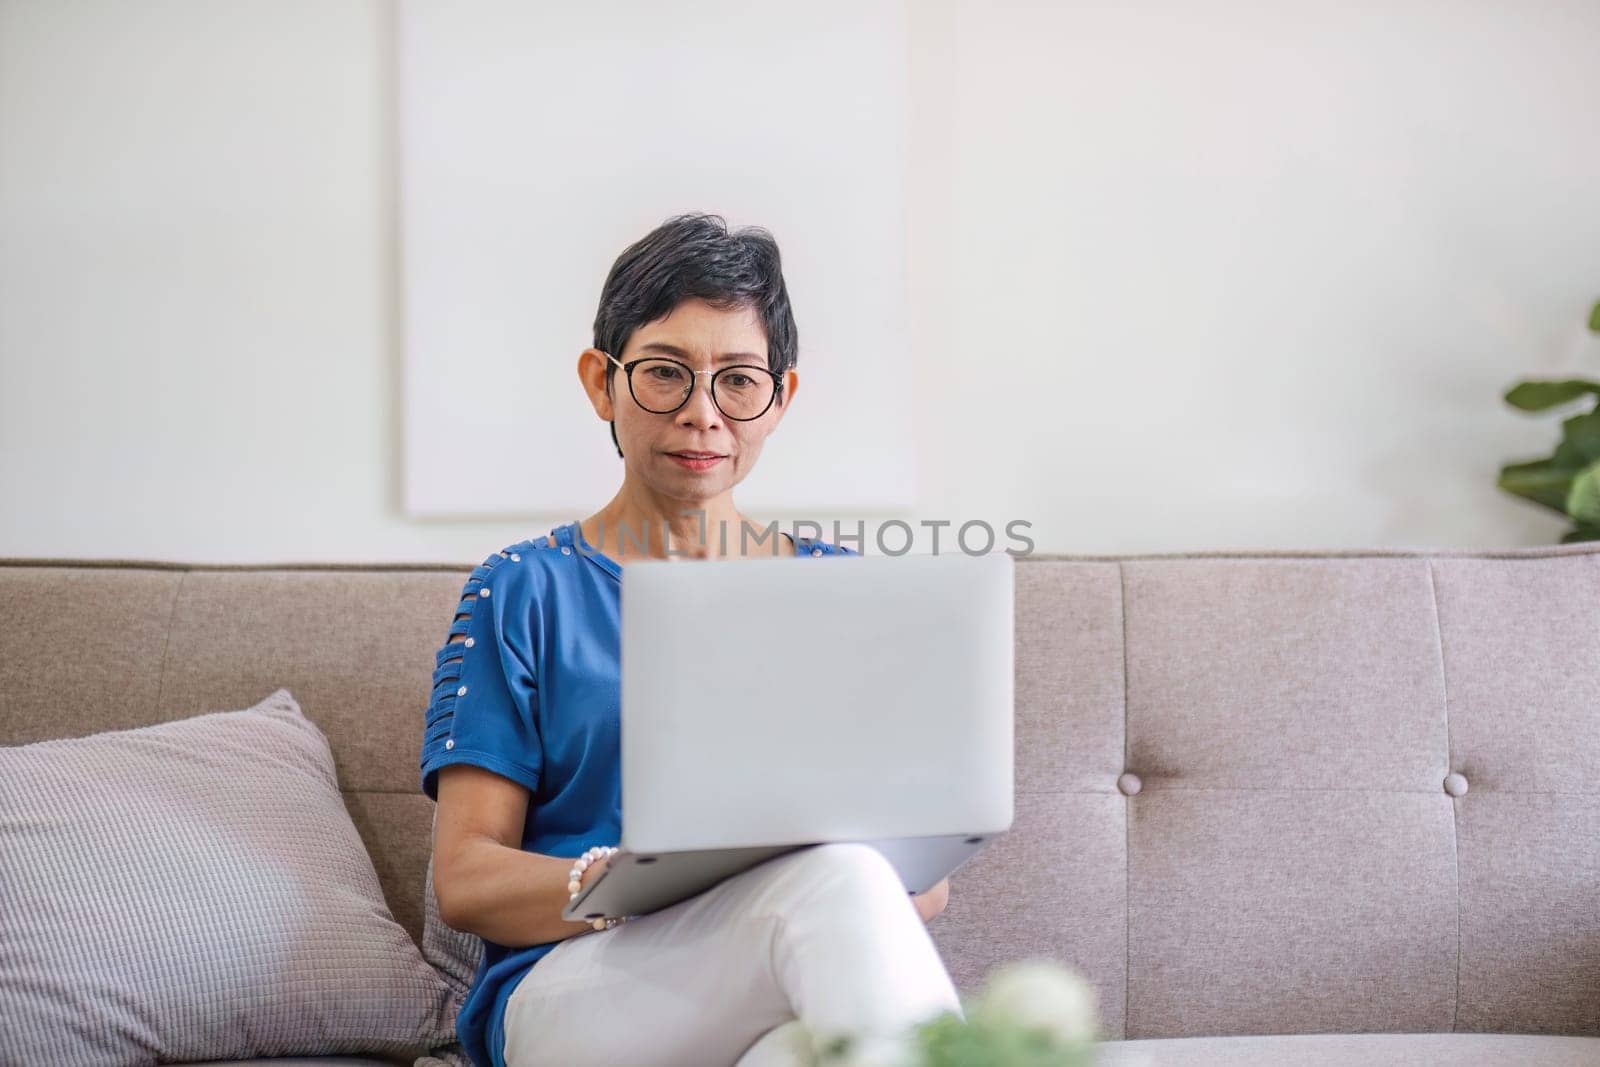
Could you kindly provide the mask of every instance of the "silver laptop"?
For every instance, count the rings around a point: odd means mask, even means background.
[[[698,561],[647,560],[623,566],[621,589],[621,842],[605,869],[562,913],[569,920],[645,914],[687,899],[729,877],[783,853],[825,842],[870,842],[891,861],[910,894],[928,890],[1009,829],[1013,818],[1013,560],[997,555],[848,556]]]

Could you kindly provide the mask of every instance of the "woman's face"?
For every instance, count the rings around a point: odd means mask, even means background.
[[[797,391],[798,375],[792,369],[783,375],[782,404],[776,400],[760,417],[745,422],[726,418],[710,399],[710,375],[699,374],[689,400],[675,412],[657,415],[639,406],[631,395],[624,372],[617,367],[608,397],[605,387],[605,368],[616,366],[593,348],[580,359],[580,375],[600,418],[614,419],[617,437],[630,476],[640,479],[650,490],[676,500],[709,500],[729,491],[752,471],[767,437],[775,430]],[[666,316],[636,328],[622,353],[612,353],[623,363],[653,355],[675,359],[696,371],[715,370],[733,363],[768,367],[768,344],[756,310],[744,307],[723,311],[699,299],[683,302]],[[681,453],[710,453],[712,462],[688,463]]]

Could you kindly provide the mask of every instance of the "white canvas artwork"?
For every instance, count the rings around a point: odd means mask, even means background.
[[[620,482],[623,465],[576,379],[577,355],[593,343],[592,325],[604,279],[619,252],[673,215],[697,210],[720,214],[732,228],[758,224],[778,239],[799,332],[800,392],[753,474],[734,493],[741,509],[773,516],[893,512],[914,504],[906,286],[907,47],[904,3],[827,0],[800,5],[626,2],[593,5],[407,1],[398,12],[403,282],[405,507],[413,517],[569,514],[603,505]]]

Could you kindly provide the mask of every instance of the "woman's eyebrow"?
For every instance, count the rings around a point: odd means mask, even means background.
[[[691,358],[691,354],[678,346],[663,342],[650,342],[641,346],[641,350],[646,350],[673,355],[685,359]],[[736,352],[734,353],[725,353],[715,359],[715,363],[733,363],[737,362],[763,364],[765,358],[754,353]]]

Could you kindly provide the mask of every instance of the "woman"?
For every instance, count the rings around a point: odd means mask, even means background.
[[[789,1042],[800,1023],[816,1034],[896,1032],[961,1004],[923,924],[944,908],[948,882],[912,899],[883,855],[861,844],[825,844],[779,856],[672,907],[599,929],[560,917],[574,886],[586,886],[606,864],[602,857],[579,871],[574,859],[620,838],[618,690],[620,568],[640,559],[837,555],[850,550],[752,524],[735,507],[731,491],[751,470],[797,394],[797,335],[775,242],[758,228],[730,234],[720,217],[673,218],[620,255],[604,284],[591,347],[578,357],[578,377],[624,462],[624,480],[613,498],[593,515],[492,555],[470,577],[435,673],[421,756],[422,790],[437,801],[434,886],[442,920],[484,940],[483,959],[456,1025],[463,1047],[480,1067],[604,1064],[780,1064],[797,1062]]]

